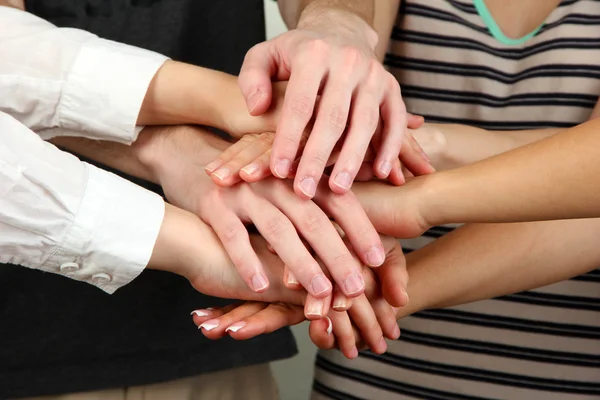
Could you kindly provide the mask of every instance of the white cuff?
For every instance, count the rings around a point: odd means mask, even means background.
[[[40,269],[56,273],[78,280],[90,283],[109,293],[113,292],[130,282],[140,274],[149,262],[164,217],[165,207],[163,199],[158,195],[113,174],[87,164],[89,175],[86,190],[74,221],[62,244]]]
[[[84,42],[70,73],[61,99],[59,112],[60,124],[63,131],[78,131],[78,135],[93,139],[113,141],[128,144],[135,141],[140,130],[136,128],[136,122],[149,85],[159,69],[168,58],[154,52],[98,38]]]

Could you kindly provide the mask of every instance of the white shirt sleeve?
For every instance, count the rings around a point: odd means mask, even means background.
[[[161,197],[113,174],[88,164],[44,141],[32,131],[7,114],[0,112],[0,262],[16,264],[57,274],[93,284],[109,293],[130,282],[143,270],[149,261],[164,215],[164,202]]]
[[[141,127],[135,126],[143,100],[153,77],[167,58],[157,53],[102,39],[86,31],[68,28],[58,28],[50,23],[29,13],[0,5],[0,112],[8,113],[46,140],[55,136],[78,136],[92,139],[113,141],[129,144],[136,140]]]

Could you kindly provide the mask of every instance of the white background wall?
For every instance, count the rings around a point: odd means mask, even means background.
[[[316,348],[312,343],[308,335],[308,323],[303,323],[292,328],[298,344],[299,354],[293,358],[286,360],[272,363],[272,368],[279,385],[282,400],[305,400],[309,399],[312,382],[314,360],[316,352]],[[276,2],[271,0],[265,0],[267,37],[272,38],[288,30],[280,16]]]

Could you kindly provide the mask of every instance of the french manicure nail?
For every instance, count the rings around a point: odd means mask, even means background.
[[[357,274],[353,274],[346,278],[346,279],[344,283],[344,286],[346,290],[346,294],[351,295],[355,294],[362,291],[364,288],[364,281],[362,277]]]
[[[199,326],[198,329],[203,329],[207,331],[210,331],[214,329],[219,326],[219,320],[215,319],[211,320],[206,321]]]
[[[315,195],[317,186],[315,178],[311,177],[304,177],[300,183],[300,189],[306,196],[311,198]]]
[[[291,271],[288,271],[287,278],[287,285],[296,285],[300,284],[296,277],[295,276]]]
[[[223,181],[231,175],[231,169],[228,167],[223,167],[218,169],[212,174],[215,176],[220,180]]]
[[[248,102],[250,114],[253,111],[263,98],[264,94],[261,90],[257,89],[249,98]]]
[[[387,162],[383,162],[381,166],[381,171],[386,177],[390,174],[392,167],[391,163]]]
[[[306,312],[307,316],[322,316],[323,312],[323,308],[324,304],[322,300],[318,299],[313,299],[309,304]]]
[[[268,281],[265,276],[259,273],[253,276],[251,281],[254,291],[259,292],[264,291],[268,286]]]
[[[352,184],[352,180],[351,175],[347,172],[343,171],[345,172],[341,172],[336,175],[333,182],[339,187],[343,189],[350,189],[350,188]]]
[[[289,160],[284,159],[280,159],[275,165],[274,172],[277,177],[283,179],[287,178],[289,173],[290,166],[291,164]]]
[[[235,323],[230,326],[226,329],[226,333],[230,331],[235,333],[236,332],[237,332],[245,326],[246,326],[246,322],[242,321]]]
[[[368,261],[369,266],[373,267],[377,267],[382,265],[384,263],[385,259],[385,253],[381,246],[373,246],[370,250],[366,255],[367,263]]]
[[[328,291],[331,289],[331,284],[328,280],[324,275],[317,275],[312,279],[311,286],[315,295],[319,295]]]
[[[215,160],[214,160],[205,166],[205,170],[211,173],[221,165],[221,161],[217,159]]]
[[[259,170],[259,164],[257,163],[252,163],[248,165],[241,169],[241,171],[248,175],[252,175],[255,173]]]
[[[199,317],[206,317],[211,315],[212,314],[211,310],[207,309],[199,309],[191,312],[190,315],[195,315]]]
[[[327,317],[325,317],[328,323],[328,325],[326,331],[328,336],[331,336],[333,328],[333,326],[332,322],[330,318],[326,316]]]
[[[348,304],[345,297],[339,296],[340,297],[336,297],[332,306],[333,309],[337,311],[344,311],[348,309]]]

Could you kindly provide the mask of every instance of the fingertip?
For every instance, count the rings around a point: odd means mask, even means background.
[[[270,84],[264,87],[255,89],[251,95],[246,100],[249,113],[253,116],[257,116],[261,115],[266,112],[269,108],[271,103],[271,89]]]

